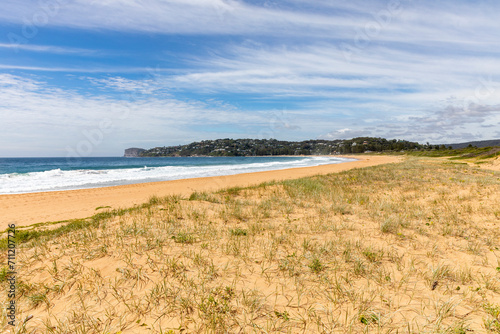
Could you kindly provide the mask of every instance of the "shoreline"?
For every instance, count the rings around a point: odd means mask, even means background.
[[[308,156],[303,155],[291,156],[276,156],[227,157],[222,158],[267,158],[271,157],[278,158],[327,158],[330,160],[337,160],[336,162],[332,161],[300,166],[288,165],[273,167],[270,170],[265,167],[253,167],[243,164],[226,165],[222,163],[219,165],[165,165],[151,166],[148,162],[144,161],[144,165],[138,166],[122,166],[118,165],[119,168],[107,168],[103,166],[97,169],[92,167],[88,169],[83,166],[77,169],[61,169],[62,167],[54,166],[50,169],[45,170],[25,171],[20,173],[21,175],[26,173],[41,174],[54,171],[58,171],[63,173],[76,172],[80,170],[99,173],[101,170],[115,172],[120,171],[141,170],[142,166],[152,169],[166,167],[181,168],[186,167],[188,169],[199,169],[198,173],[193,172],[182,175],[156,175],[151,176],[145,175],[141,178],[123,179],[119,177],[115,179],[110,179],[106,181],[90,180],[83,184],[63,184],[55,187],[51,184],[44,187],[32,188],[27,188],[20,190],[11,190],[7,184],[7,191],[0,190],[0,196],[5,195],[10,195],[64,191],[87,189],[93,189],[138,184],[179,180],[183,179],[213,177],[249,173],[307,167],[313,167],[323,165],[349,162],[345,159],[358,160],[358,158],[343,156],[322,155]],[[217,168],[226,166],[234,166],[235,170],[229,170],[225,173],[220,174],[216,172]],[[193,156],[189,157],[154,157],[150,159],[163,158],[200,158],[201,156]],[[4,173],[3,175],[20,174],[16,171]],[[203,168],[212,168],[212,171],[202,171]],[[204,158],[221,158],[218,157],[205,156]],[[247,166],[251,168],[239,169],[243,166]],[[117,158],[130,159],[126,157],[119,157]],[[37,158],[22,158],[25,159],[39,159]],[[64,159],[57,157],[53,159]],[[257,164],[264,163],[256,161]],[[30,186],[35,182],[31,181]],[[285,160],[281,163],[287,163]],[[252,161],[248,163],[256,163]]]
[[[9,224],[14,224],[18,227],[28,226],[38,223],[51,222],[90,217],[99,212],[95,208],[108,206],[112,209],[131,207],[148,201],[152,195],[161,196],[175,195],[188,196],[194,192],[213,191],[230,187],[244,187],[274,180],[280,180],[293,179],[321,174],[335,173],[354,168],[360,168],[389,163],[399,162],[402,158],[395,156],[362,156],[341,155],[337,157],[359,159],[356,161],[309,167],[302,167],[259,172],[236,174],[224,176],[206,177],[144,183],[85,189],[43,192],[16,194],[0,195],[0,205],[2,212],[0,219],[0,230],[5,230]]]

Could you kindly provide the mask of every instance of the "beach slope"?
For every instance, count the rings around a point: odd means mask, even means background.
[[[357,161],[338,164],[241,174],[225,176],[187,179],[161,182],[146,183],[100,188],[8,195],[0,195],[0,230],[5,230],[9,224],[15,223],[18,227],[31,225],[36,223],[57,221],[90,217],[98,212],[97,208],[104,207],[113,209],[127,207],[144,203],[152,196],[180,195],[187,196],[196,191],[212,191],[229,187],[242,187],[275,180],[283,180],[338,172],[354,168],[360,168],[382,164],[398,162],[401,158],[389,156],[355,156]]]

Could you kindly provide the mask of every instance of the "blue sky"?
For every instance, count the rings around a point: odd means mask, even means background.
[[[264,0],[36,0],[12,1],[2,1],[0,20],[0,156],[120,156],[125,148],[184,144],[198,140],[222,138],[275,138],[284,140],[331,139],[372,136],[438,143],[500,138],[500,5],[499,1],[353,0],[270,1]]]

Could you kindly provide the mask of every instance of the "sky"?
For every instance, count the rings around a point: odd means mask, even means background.
[[[201,140],[223,138],[271,138],[296,141],[311,139],[348,139],[359,136],[381,137],[439,144],[500,138],[500,2],[495,0],[370,0],[279,0],[3,0],[0,17],[0,157],[48,157],[121,156],[126,147],[146,148],[184,144]]]

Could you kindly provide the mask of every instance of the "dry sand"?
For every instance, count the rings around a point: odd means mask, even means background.
[[[487,169],[496,171],[500,171],[500,157],[498,157],[494,159],[486,162],[485,163],[480,165],[481,168],[483,169]]]
[[[15,223],[18,227],[31,225],[37,223],[89,217],[97,213],[96,208],[108,206],[113,209],[128,207],[146,202],[152,195],[165,196],[175,194],[186,196],[196,191],[211,191],[229,187],[247,186],[269,181],[291,179],[323,174],[339,172],[354,168],[360,168],[382,164],[398,162],[402,158],[390,156],[348,156],[358,159],[357,161],[338,164],[241,174],[217,177],[196,178],[161,182],[145,183],[111,187],[76,190],[8,195],[0,195],[0,230],[5,230],[8,224]]]

